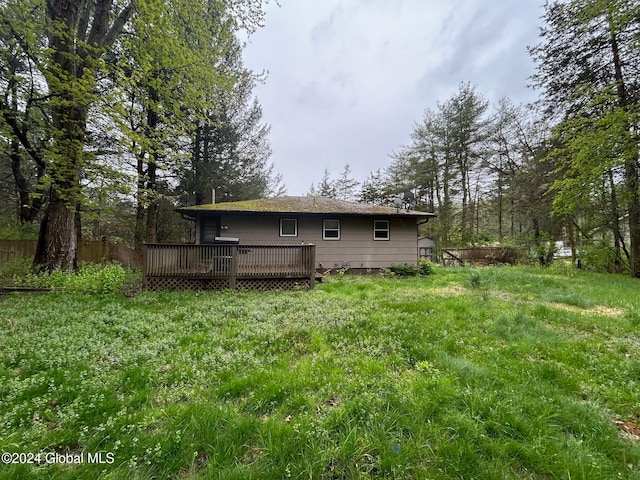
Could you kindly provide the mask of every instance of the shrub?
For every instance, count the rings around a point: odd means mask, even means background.
[[[592,245],[588,245],[580,247],[579,256],[583,268],[587,270],[603,273],[617,273],[616,256],[613,246],[603,241]]]
[[[387,274],[395,275],[401,277],[428,276],[434,274],[434,268],[433,263],[426,259],[422,259],[416,264],[403,263],[392,265],[389,270],[383,268]]]
[[[77,272],[63,272],[59,270],[47,273],[36,274],[27,272],[20,275],[14,275],[12,284],[40,288],[50,288],[66,292],[81,293],[111,293],[129,291],[141,280],[139,272],[124,267],[116,262],[105,264],[97,264],[87,263],[81,264]]]
[[[383,277],[391,277],[395,276],[395,273],[389,268],[384,268],[384,267],[379,269],[379,275]]]
[[[406,263],[402,263],[400,264],[396,264],[391,266],[391,271],[396,275],[402,277],[406,277],[417,276],[419,272],[417,265]]]
[[[434,265],[432,262],[427,259],[420,259],[418,263],[418,270],[420,275],[424,276],[428,276],[433,274],[434,272]]]
[[[22,285],[24,281],[18,281],[15,279],[23,279],[28,275],[31,264],[31,258],[15,258],[1,265],[0,266],[0,286],[5,286]]]
[[[476,271],[472,271],[469,276],[469,284],[472,289],[478,289],[480,288],[482,284],[482,280],[480,274]]]
[[[15,220],[4,217],[0,217],[0,238],[7,240],[34,239],[38,238],[39,225],[38,222],[21,224]]]
[[[550,265],[553,259],[554,255],[556,251],[556,245],[552,242],[543,242],[535,248],[535,258],[534,260],[538,262],[540,266],[546,266]]]

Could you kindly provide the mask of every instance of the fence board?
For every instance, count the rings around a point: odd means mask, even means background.
[[[528,259],[528,248],[502,247],[450,247],[448,248],[443,248],[443,264],[452,266],[468,264],[475,265],[504,264],[514,264],[518,262],[526,262]]]
[[[79,244],[78,253],[78,261],[83,262],[96,263],[100,263],[112,261],[120,262],[123,266],[140,266],[142,263],[142,256],[140,252],[122,245],[117,245],[109,242],[95,241],[84,241]],[[19,258],[33,258],[35,254],[37,244],[37,240],[0,240],[0,267],[13,260]]]

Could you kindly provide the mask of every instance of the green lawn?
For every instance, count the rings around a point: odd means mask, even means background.
[[[41,454],[40,465],[0,464],[0,478],[103,479],[371,479],[640,479],[640,398],[640,281],[625,277],[519,268],[440,269],[431,277],[410,279],[337,277],[311,291],[258,293],[254,292],[143,293],[131,298],[110,294],[14,294],[0,297],[0,452]]]

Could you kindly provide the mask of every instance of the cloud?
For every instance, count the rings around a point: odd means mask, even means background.
[[[326,167],[336,176],[348,162],[355,177],[362,180],[372,171],[389,165],[388,155],[407,142],[414,122],[419,121],[425,108],[433,108],[456,91],[460,83],[469,81],[477,86],[480,93],[495,103],[501,96],[508,96],[516,103],[532,97],[526,88],[527,79],[534,71],[525,46],[536,42],[541,6],[517,0],[460,0],[453,2],[425,0],[280,0],[281,8],[271,4],[267,12],[265,27],[254,34],[245,53],[245,62],[250,68],[270,71],[267,81],[255,90],[263,106],[264,120],[271,125],[272,159],[277,170],[282,173],[290,194],[305,194],[312,182],[318,184]]]

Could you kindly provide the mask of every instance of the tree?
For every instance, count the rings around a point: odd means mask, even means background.
[[[11,112],[2,114],[14,135],[13,144],[17,140],[43,171],[46,165],[48,188],[48,204],[41,226],[34,266],[47,270],[58,268],[68,270],[74,268],[77,250],[76,215],[80,194],[80,181],[84,168],[84,151],[89,108],[95,97],[95,87],[104,57],[122,32],[133,12],[133,4],[115,5],[113,1],[63,0],[51,0],[44,2],[37,0],[26,0],[19,2],[7,2],[3,4],[1,20],[4,40],[8,32],[25,56],[20,58],[11,51],[12,41],[2,42],[2,55],[5,59],[12,58],[18,61],[14,66],[27,62],[34,72],[34,77],[43,79],[46,107],[42,112],[49,117],[49,139],[41,155],[28,134],[23,135],[26,115],[19,121]],[[19,78],[17,69],[2,72],[9,84]]]
[[[630,274],[635,277],[640,276],[640,143],[638,135],[640,98],[640,45],[637,40],[640,29],[640,4],[630,0],[574,0],[566,2],[547,2],[540,43],[529,50],[538,66],[533,85],[544,89],[541,103],[548,117],[556,120],[555,137],[559,148],[551,155],[559,164],[558,172],[561,176],[553,185],[558,194],[553,208],[560,214],[574,214],[583,209],[584,202],[592,205],[607,196],[605,211],[611,220],[608,225],[617,248],[624,250]],[[619,221],[618,208],[625,209],[630,244],[628,250],[623,246],[624,238]]]
[[[3,144],[3,152],[2,161],[10,172],[16,196],[14,201],[17,206],[17,217],[20,223],[31,223],[36,219],[46,199],[46,189],[44,183],[46,160],[44,156],[44,146],[48,143],[49,135],[47,129],[48,114],[45,101],[46,95],[41,89],[44,79],[37,66],[42,60],[39,51],[35,51],[32,47],[37,32],[29,30],[28,26],[32,21],[30,12],[24,2],[6,2],[0,9],[0,86],[2,90],[0,97],[0,134]],[[30,36],[16,35],[22,31],[31,32]]]
[[[551,216],[550,197],[548,186],[553,165],[548,162],[541,166],[540,161],[543,155],[547,133],[533,113],[522,106],[513,105],[510,100],[504,98],[499,101],[492,120],[492,127],[488,144],[489,154],[485,159],[484,170],[491,180],[492,184],[490,199],[493,213],[497,220],[497,235],[501,242],[507,235],[514,239],[525,224],[526,230],[533,229],[534,240],[539,241],[541,237],[541,230],[545,229]]]
[[[262,19],[262,0],[195,1],[177,0],[138,0],[127,2],[123,0],[8,0],[0,6],[0,56],[12,64],[10,68],[0,68],[0,86],[11,95],[3,95],[1,107],[2,133],[10,144],[17,139],[21,162],[28,158],[47,170],[42,182],[48,189],[48,206],[42,222],[34,266],[45,270],[74,268],[75,263],[80,214],[86,201],[85,193],[102,189],[100,178],[93,178],[93,173],[100,171],[102,156],[89,139],[90,127],[107,132],[119,127],[115,135],[132,155],[139,188],[139,215],[144,214],[146,239],[154,236],[159,196],[160,172],[167,172],[188,155],[188,130],[220,93],[233,87],[236,76],[220,67],[239,29],[254,30]],[[32,96],[14,86],[27,85],[30,78],[26,73],[34,72],[32,84],[43,90]],[[36,105],[43,123],[35,125],[46,133],[41,136],[32,123],[37,116],[25,107]],[[89,115],[89,109],[99,107],[98,115]],[[43,139],[40,145],[33,144],[34,137]],[[11,110],[15,97],[19,108]]]
[[[217,94],[234,82],[220,67],[221,60],[227,56],[232,46],[234,24],[229,17],[226,4],[217,2],[170,0],[140,0],[132,24],[132,36],[124,41],[111,60],[113,91],[111,102],[116,120],[123,135],[123,142],[133,160],[136,178],[136,222],[134,243],[138,248],[145,242],[156,242],[157,216],[163,195],[160,188],[164,175],[175,170],[189,155],[189,137],[192,127],[201,117],[200,113],[211,105]]]
[[[351,171],[350,166],[347,162],[339,178],[334,182],[334,186],[336,193],[336,198],[349,201],[353,201],[356,197],[356,190],[361,183],[351,177]]]
[[[181,190],[186,193],[186,203],[202,204],[212,188],[216,191],[217,201],[236,201],[281,195],[283,188],[279,185],[281,178],[273,174],[273,166],[269,161],[271,150],[268,138],[269,126],[262,123],[262,110],[260,104],[252,95],[254,79],[245,72],[232,90],[221,97],[217,104],[203,121],[196,126],[192,141],[192,155],[184,163],[179,173]]]
[[[272,179],[261,175],[270,168],[266,163],[270,152],[267,137],[269,128],[261,123],[261,110],[257,100],[250,104],[250,93],[254,83],[253,74],[241,65],[241,46],[235,35],[242,24],[249,28],[261,19],[261,10],[251,10],[256,1],[218,2],[184,0],[147,0],[139,2],[132,28],[134,34],[115,55],[114,66],[116,96],[113,102],[129,153],[133,157],[136,176],[136,214],[135,245],[157,241],[158,215],[163,199],[178,185],[180,189],[195,193],[196,201],[201,203],[205,191],[214,188],[228,197],[232,188],[237,193],[240,183],[248,196],[262,195],[270,185]],[[176,197],[186,197],[176,192]]]
[[[489,103],[469,84],[461,84],[457,93],[445,102],[438,105],[436,110],[427,109],[420,124],[415,125],[411,135],[411,144],[392,156],[393,160],[386,172],[393,192],[399,194],[411,190],[420,202],[435,210],[438,215],[437,238],[442,243],[459,242],[468,243],[473,241],[474,229],[478,222],[477,206],[481,184],[483,160],[488,155],[486,144],[490,130],[490,120],[486,115]]]
[[[488,108],[488,103],[469,83],[460,85],[458,93],[451,98],[443,108],[445,114],[444,121],[448,123],[451,140],[451,151],[457,169],[458,181],[461,188],[461,240],[466,243],[473,239],[474,212],[475,207],[473,196],[472,175],[476,177],[474,183],[478,184],[481,172],[476,168],[485,155],[484,143],[488,137],[489,127],[489,120],[484,118]]]
[[[325,168],[321,182],[316,187],[312,184],[309,191],[306,195],[314,196],[318,196],[330,198],[337,198],[337,191],[335,183],[332,179],[331,181],[329,170]]]
[[[391,196],[389,193],[389,184],[383,173],[379,169],[374,172],[371,172],[367,178],[363,182],[357,200],[359,202],[382,206],[386,206],[390,205],[392,201]]]

